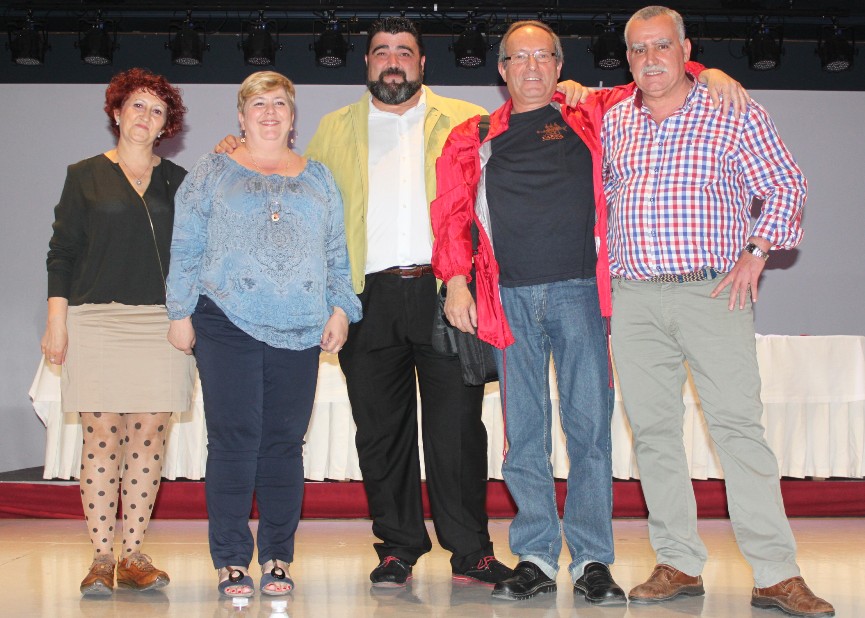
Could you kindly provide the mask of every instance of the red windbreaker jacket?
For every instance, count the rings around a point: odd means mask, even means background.
[[[437,197],[431,204],[431,216],[434,239],[432,266],[437,277],[446,282],[456,275],[464,275],[470,280],[473,261],[470,227],[473,220],[477,223],[479,234],[478,252],[474,257],[476,296],[479,338],[499,348],[509,346],[514,340],[502,308],[498,289],[499,267],[492,248],[488,206],[483,188],[483,168],[491,153],[489,141],[508,130],[513,101],[509,100],[490,116],[489,132],[482,145],[478,133],[479,116],[467,120],[452,131],[437,162]],[[598,256],[596,272],[602,316],[611,316],[611,289],[606,238],[607,232],[607,212],[602,179],[601,127],[604,111],[633,93],[634,85],[630,84],[590,95],[586,102],[575,108],[565,107],[563,94],[555,93],[553,100],[564,120],[584,142],[591,153],[596,217],[594,232]]]

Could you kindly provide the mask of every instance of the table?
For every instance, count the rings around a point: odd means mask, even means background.
[[[762,383],[763,417],[768,442],[778,458],[782,477],[839,477],[860,478],[865,476],[865,337],[851,336],[809,337],[758,335],[756,342]],[[317,394],[303,454],[305,477],[310,480],[361,480],[361,475],[354,443],[355,430],[342,374],[334,355],[322,354]],[[44,478],[77,478],[81,452],[81,426],[77,414],[63,414],[60,409],[60,370],[42,360],[29,392],[35,411],[47,428]],[[206,436],[200,387],[197,383],[190,411],[173,415],[168,429],[163,477],[199,479],[205,475]],[[704,420],[692,380],[683,387],[684,417],[684,439],[692,479],[723,478],[723,474]],[[618,389],[612,423],[613,474],[617,479],[640,478],[632,449],[632,436]],[[483,420],[489,434],[488,477],[500,480],[504,433],[497,384],[487,385],[483,405]],[[552,458],[554,473],[559,479],[567,476],[567,460],[562,429],[555,425]],[[558,410],[554,373],[550,372],[553,409]]]

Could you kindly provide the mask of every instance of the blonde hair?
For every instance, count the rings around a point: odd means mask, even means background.
[[[286,93],[289,106],[293,115],[295,115],[295,89],[293,83],[287,78],[281,74],[273,71],[259,71],[248,76],[242,83],[239,89],[237,97],[237,106],[238,112],[243,113],[245,104],[253,97],[277,88],[282,88]]]

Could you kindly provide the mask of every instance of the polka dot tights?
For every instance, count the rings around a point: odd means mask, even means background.
[[[122,557],[140,551],[160,483],[166,431],[171,413],[130,413],[122,414],[98,413],[80,413],[83,431],[82,461],[80,475],[80,490],[86,523],[97,559],[113,556],[113,549],[118,501],[123,503],[122,537],[123,541]]]

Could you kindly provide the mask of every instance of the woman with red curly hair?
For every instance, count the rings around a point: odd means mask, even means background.
[[[154,146],[181,131],[185,109],[179,92],[162,77],[140,68],[117,73],[106,90],[105,109],[117,142],[114,149],[71,165],[55,215],[48,255],[48,319],[41,346],[47,362],[62,366],[62,410],[80,414],[83,431],[80,484],[84,514],[95,557],[80,588],[83,595],[112,595],[116,570],[117,584],[140,591],[164,587],[170,577],[140,551],[160,482],[166,432],[172,412],[188,410],[194,377],[193,359],[174,349],[165,339],[169,326],[165,306],[167,269],[174,214],[174,196],[187,171],[153,152]],[[119,563],[115,564],[114,546],[118,501],[123,500],[122,545]]]

